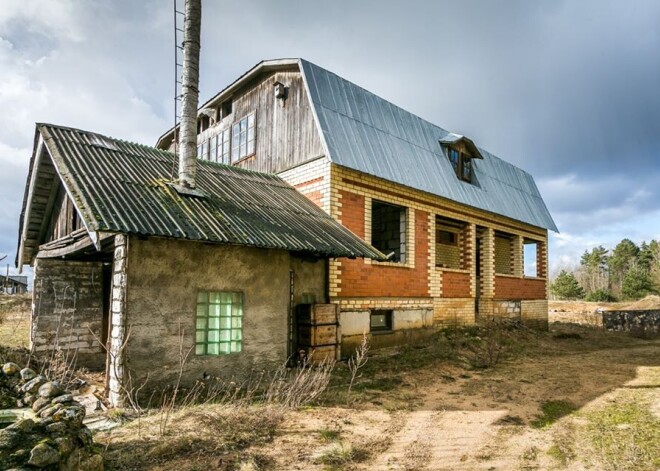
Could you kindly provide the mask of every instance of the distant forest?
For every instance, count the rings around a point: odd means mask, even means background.
[[[660,290],[660,243],[654,239],[648,243],[644,242],[639,246],[628,239],[624,239],[611,251],[601,246],[596,247],[589,251],[585,251],[581,258],[579,267],[573,270],[562,270],[550,286],[550,292],[556,299],[580,299],[599,302],[640,299],[650,294],[658,294]]]

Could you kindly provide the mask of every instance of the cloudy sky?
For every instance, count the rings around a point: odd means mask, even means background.
[[[205,100],[263,58],[304,57],[449,130],[468,135],[482,147],[532,173],[562,233],[552,235],[550,257],[553,268],[575,264],[584,249],[600,244],[610,247],[625,236],[639,242],[660,236],[660,2],[653,0],[496,1],[282,0],[203,0],[201,99]],[[172,0],[1,0],[0,17],[0,254],[14,261],[18,220],[36,122],[49,122],[81,128],[151,145],[172,124],[173,66]]]

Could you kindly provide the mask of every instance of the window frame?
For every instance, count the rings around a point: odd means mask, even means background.
[[[406,265],[408,261],[408,241],[409,237],[408,230],[408,220],[409,218],[408,207],[378,199],[372,197],[370,207],[370,226],[369,243],[385,254],[389,254],[392,250],[387,248],[382,249],[377,246],[374,241],[374,232],[376,228],[376,219],[374,216],[374,212],[376,205],[381,205],[399,209],[399,224],[400,228],[399,233],[399,255],[398,259],[390,259],[386,262],[372,262],[375,263],[384,263],[400,265]],[[403,223],[403,230],[400,229]]]
[[[256,154],[256,131],[257,127],[256,120],[256,112],[254,111],[233,122],[231,126],[230,163],[234,164],[251,157]],[[244,154],[241,149],[244,144],[245,148]],[[240,142],[245,135],[244,143]],[[252,135],[250,138],[250,131],[252,131]]]
[[[370,312],[370,333],[388,333],[393,331],[393,309],[371,309]],[[381,316],[381,315],[385,317],[385,326],[374,326],[373,321],[373,316]]]
[[[243,337],[244,303],[244,297],[243,292],[239,291],[198,290],[195,305],[195,356],[218,356],[229,355],[242,352],[244,341]],[[211,320],[218,319],[214,324],[218,327],[211,327]],[[210,339],[209,333],[218,332],[213,336],[217,339]],[[200,316],[200,307],[205,312]],[[226,338],[223,338],[223,332],[227,332]],[[224,345],[228,346],[226,350],[222,350]],[[213,311],[211,306],[218,306]]]
[[[472,156],[453,147],[447,147],[447,157],[458,179],[465,182],[472,183],[474,172],[472,158]],[[466,176],[466,170],[467,169],[468,173]]]

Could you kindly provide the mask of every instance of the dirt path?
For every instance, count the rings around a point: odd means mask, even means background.
[[[467,462],[470,455],[485,442],[492,437],[491,425],[507,413],[503,411],[488,411],[484,412],[454,411],[437,412],[429,411],[417,411],[409,414],[405,426],[393,437],[393,445],[364,469],[401,470],[451,470],[476,469],[473,462]]]

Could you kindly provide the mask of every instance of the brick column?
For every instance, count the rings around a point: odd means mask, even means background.
[[[537,244],[537,276],[540,278],[547,278],[547,262],[548,258],[547,243],[547,239],[544,241],[539,241]]]
[[[493,298],[495,294],[494,292],[495,286],[494,280],[495,272],[495,234],[493,228],[486,228],[483,233],[481,252],[481,290],[482,298]]]
[[[479,300],[477,317],[481,319],[486,319],[492,317],[493,313],[493,300],[495,288],[495,234],[493,228],[486,228],[482,231],[480,252],[481,260],[481,274],[480,278],[481,290]]]
[[[511,263],[512,263],[511,270],[512,275],[522,278],[524,275],[524,241],[522,236],[517,235],[512,238]]]
[[[126,235],[115,235],[115,244],[113,265],[112,288],[111,301],[110,346],[108,358],[108,397],[111,403],[117,407],[122,407],[125,402],[125,388],[124,379],[125,353],[123,348],[127,337],[126,297],[127,278],[126,274],[128,239]]]
[[[462,264],[461,267],[470,271],[470,297],[476,297],[476,293],[478,288],[476,284],[476,225],[472,223],[468,223],[464,229],[463,233],[462,242],[461,260]]]

